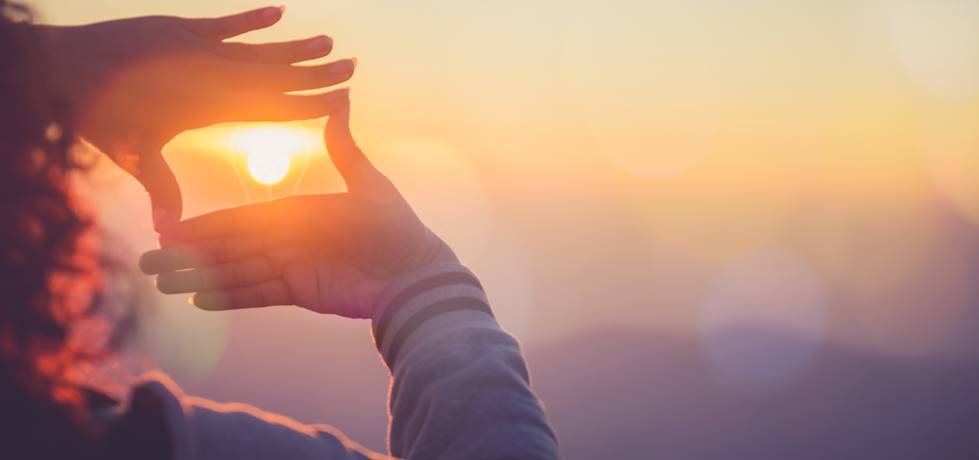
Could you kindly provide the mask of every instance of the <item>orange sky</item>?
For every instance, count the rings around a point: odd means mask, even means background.
[[[897,354],[941,353],[967,296],[968,270],[956,256],[940,211],[979,225],[979,4],[968,0],[928,2],[905,1],[587,2],[374,2],[291,0],[283,23],[250,39],[284,39],[326,33],[336,38],[335,56],[360,59],[353,86],[355,133],[370,156],[396,181],[421,214],[485,280],[502,322],[525,342],[546,342],[603,326],[623,325],[684,335],[704,334],[729,317],[818,333],[814,340],[832,340]],[[183,135],[166,150],[183,187],[188,215],[249,201],[235,178],[223,127]],[[253,1],[103,1],[45,0],[39,4],[45,18],[57,23],[75,23],[142,14],[211,15],[264,5]],[[187,310],[163,310],[188,339],[170,365],[204,373],[220,358],[232,319]],[[132,181],[107,171],[97,187],[111,197],[103,211],[108,227],[118,226],[134,252],[154,244],[145,199]],[[320,151],[297,188],[294,173],[274,193],[338,191],[342,185]],[[787,284],[815,294],[800,300],[801,315],[768,314],[768,296]],[[934,285],[928,277],[937,265],[948,271],[941,297],[902,301],[917,283]],[[744,302],[720,307],[724,320],[717,320],[708,301],[718,294]],[[261,314],[285,326],[303,318],[276,310]],[[785,267],[796,275],[786,281],[767,275]],[[923,304],[935,305],[925,328],[920,323]],[[161,298],[163,305],[182,305],[183,298]],[[322,121],[301,124],[317,131]]]

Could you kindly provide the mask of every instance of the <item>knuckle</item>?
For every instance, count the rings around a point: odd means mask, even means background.
[[[150,48],[156,51],[162,51],[182,47],[191,43],[192,34],[183,27],[176,23],[164,23],[153,33],[147,41],[146,45]]]
[[[226,36],[232,34],[235,28],[233,19],[225,19],[219,20],[215,20],[213,29],[215,34],[221,36]]]
[[[231,249],[229,240],[224,239],[220,239],[215,242],[213,249],[212,256],[212,260],[215,262],[223,262],[229,260],[230,256]]]
[[[240,264],[231,264],[226,269],[224,279],[222,280],[224,285],[231,286],[237,286],[245,283],[246,280],[244,267]]]
[[[267,278],[268,266],[260,257],[249,261],[243,268],[244,275],[248,282],[258,282]]]

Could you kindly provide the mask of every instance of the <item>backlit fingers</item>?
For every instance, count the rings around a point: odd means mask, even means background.
[[[225,237],[199,241],[188,244],[168,241],[164,248],[147,252],[140,258],[140,266],[143,272],[149,274],[157,274],[169,271],[180,270],[239,260],[259,255],[276,248],[278,244],[265,237],[252,236],[250,237]]]
[[[199,292],[192,297],[192,303],[199,308],[206,310],[221,310],[263,307],[277,305],[289,305],[295,303],[288,287],[282,280],[277,279],[259,284],[236,288]]]
[[[325,36],[317,36],[311,38],[286,42],[251,44],[232,42],[223,42],[214,45],[212,52],[230,60],[290,64],[315,59],[326,56],[331,52],[333,45],[332,38]]]
[[[166,272],[159,275],[157,279],[157,287],[161,292],[169,294],[184,293],[234,288],[258,284],[276,279],[281,275],[282,268],[281,263],[271,258],[263,257],[255,257],[247,259],[189,270]]]
[[[260,63],[236,63],[230,64],[228,75],[241,89],[252,91],[287,92],[324,88],[338,84],[348,80],[352,77],[356,63],[355,59],[345,59],[320,65],[306,66]]]
[[[278,22],[283,17],[284,7],[266,7],[259,9],[213,18],[178,19],[179,23],[184,27],[200,37],[217,40],[221,40],[243,34],[250,31],[266,28]]]

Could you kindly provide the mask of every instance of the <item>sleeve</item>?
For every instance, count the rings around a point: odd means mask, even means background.
[[[389,405],[391,420],[389,431],[389,449],[393,456],[407,459],[528,460],[559,459],[556,436],[547,421],[542,405],[531,390],[527,368],[517,341],[501,329],[493,315],[479,281],[470,271],[457,264],[445,264],[422,268],[394,282],[382,293],[373,318],[373,332],[376,345],[393,376]]]
[[[144,382],[134,388],[128,406],[122,416],[127,423],[143,426],[152,425],[144,421],[159,420],[163,422],[171,452],[170,458],[179,460],[219,459],[262,460],[266,459],[329,460],[380,460],[391,458],[369,450],[350,440],[333,427],[322,425],[306,425],[284,416],[268,413],[248,405],[236,403],[219,403],[201,398],[186,396],[179,387],[163,374],[154,373],[144,376]],[[127,430],[129,442],[142,446],[150,445],[156,430]]]
[[[221,404],[198,398],[188,398],[194,430],[197,458],[204,459],[260,459],[335,460],[378,460],[391,458],[382,454],[373,452],[350,440],[335,428],[325,425],[306,425],[284,416],[268,413],[244,404]]]

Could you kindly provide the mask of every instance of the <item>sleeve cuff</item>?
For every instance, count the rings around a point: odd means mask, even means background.
[[[493,316],[481,284],[473,273],[460,264],[438,264],[423,267],[403,276],[388,285],[382,293],[375,307],[372,327],[375,343],[385,362],[393,369],[400,350],[412,333],[429,320],[445,313],[461,311],[469,311]]]

